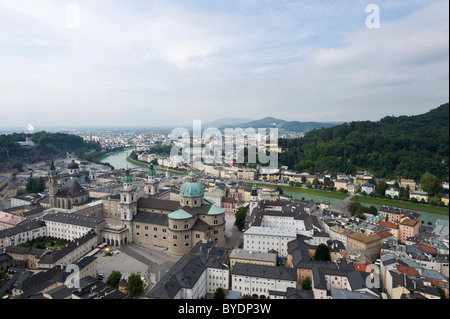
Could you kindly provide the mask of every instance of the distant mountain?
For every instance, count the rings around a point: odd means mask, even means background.
[[[239,127],[244,129],[247,128],[277,128],[281,131],[298,132],[307,132],[315,129],[332,127],[340,124],[341,123],[327,122],[306,122],[292,121],[288,121],[281,119],[277,119],[273,117],[265,117],[265,118],[258,120],[247,122],[242,123],[238,125],[225,125],[219,128],[235,128]]]
[[[253,121],[253,119],[249,118],[225,118],[221,119],[205,123],[202,123],[202,127],[207,128],[217,128],[240,125],[242,123]]]
[[[279,140],[279,145],[288,150],[279,156],[279,163],[299,172],[308,171],[312,173],[317,171],[342,172],[353,174],[360,170],[369,171],[377,177],[394,178],[406,178],[418,181],[425,172],[429,172],[444,181],[448,181],[449,171],[449,104],[446,103],[424,114],[409,116],[388,116],[376,122],[366,121],[355,121],[324,129],[313,130],[300,139]]]

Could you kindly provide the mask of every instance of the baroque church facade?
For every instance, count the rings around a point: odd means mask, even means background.
[[[181,188],[179,194],[179,201],[167,200],[158,198],[159,188],[159,181],[152,164],[148,172],[148,176],[144,189],[144,195],[135,187],[129,170],[124,174],[122,188],[118,194],[101,198],[102,209],[93,211],[87,210],[79,211],[86,216],[106,218],[106,225],[101,231],[100,237],[103,242],[113,246],[119,246],[128,242],[132,242],[157,246],[167,248],[169,253],[175,255],[183,255],[187,253],[200,241],[215,241],[218,247],[226,245],[225,218],[225,209],[217,206],[211,201],[204,198],[204,189],[197,180],[195,172],[191,171]],[[49,187],[51,207],[58,207],[58,195],[63,188],[57,191],[57,174],[53,166],[49,173]]]

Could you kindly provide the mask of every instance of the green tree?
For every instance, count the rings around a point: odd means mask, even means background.
[[[26,189],[27,193],[34,193],[36,188],[37,188],[37,181],[30,176],[27,180],[26,185]]]
[[[381,196],[384,196],[385,194],[385,193],[387,187],[387,183],[383,181],[381,181],[376,184],[376,193]]]
[[[43,176],[39,177],[37,184],[37,192],[41,192],[45,191],[46,185],[44,178],[42,177]]]
[[[143,290],[143,282],[141,278],[138,274],[133,273],[132,272],[128,278],[128,283],[127,287],[128,291],[131,296],[138,296],[142,294]]]
[[[281,186],[277,186],[276,189],[276,191],[278,191],[280,195],[283,194],[283,188],[282,190]]]
[[[213,297],[213,299],[218,300],[225,299],[225,293],[223,289],[224,288],[218,287],[215,291]]]
[[[443,188],[442,187],[442,181],[434,175],[428,172],[427,172],[422,175],[422,176],[420,180],[421,189],[427,192],[430,196],[434,196],[441,192],[442,192]]]
[[[239,207],[236,212],[235,215],[235,226],[241,231],[244,229],[245,225],[245,221],[247,214],[247,209],[244,207]]]
[[[331,257],[330,255],[328,246],[325,244],[319,244],[317,248],[316,249],[313,259],[317,261],[331,261]]]
[[[302,289],[305,290],[311,290],[312,284],[311,279],[308,275],[307,277],[303,279],[302,284]]]
[[[106,281],[106,284],[114,288],[118,288],[119,283],[122,277],[122,275],[120,271],[112,271],[112,272],[108,277]]]

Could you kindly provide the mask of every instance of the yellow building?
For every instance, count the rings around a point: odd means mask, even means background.
[[[347,189],[347,185],[349,184],[349,180],[343,179],[345,180],[337,180],[335,181],[334,186],[335,186],[337,190],[343,189]]]
[[[263,265],[276,266],[277,262],[277,253],[264,253],[257,251],[253,251],[241,249],[233,249],[230,255],[230,272],[232,271],[233,267],[237,262]]]
[[[445,205],[448,206],[449,206],[449,196],[448,194],[444,194],[446,195],[442,196],[441,201],[444,202]]]
[[[129,293],[128,292],[127,287],[127,281],[124,279],[123,279],[119,282],[118,289],[119,291],[125,294]]]

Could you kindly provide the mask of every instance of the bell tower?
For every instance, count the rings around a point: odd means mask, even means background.
[[[251,214],[254,208],[256,208],[258,205],[258,196],[257,187],[255,184],[252,188],[252,190],[250,196],[249,213]]]
[[[159,183],[156,172],[154,169],[154,168],[153,164],[150,164],[148,174],[148,179],[146,185],[146,191],[148,195],[153,196],[159,193]]]
[[[56,201],[55,197],[58,191],[58,173],[55,167],[53,160],[51,162],[50,169],[48,173],[48,184],[50,203],[50,207],[52,208],[56,207]]]

